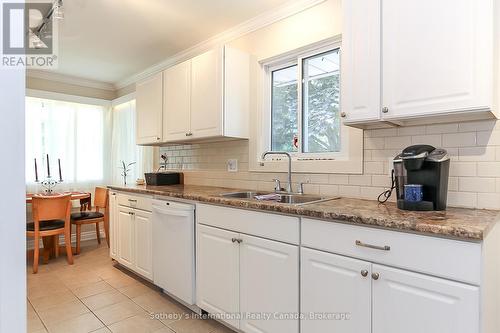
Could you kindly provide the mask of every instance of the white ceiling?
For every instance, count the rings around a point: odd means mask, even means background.
[[[232,27],[290,1],[286,0],[64,0],[65,19],[60,21],[59,46],[59,67],[55,72],[59,74],[112,83],[125,79],[173,55]]]

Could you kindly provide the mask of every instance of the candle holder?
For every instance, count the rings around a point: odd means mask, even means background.
[[[54,189],[58,184],[64,182],[61,180],[57,181],[51,177],[47,177],[46,179],[40,182],[40,183],[44,189],[44,192],[47,194],[52,194]]]

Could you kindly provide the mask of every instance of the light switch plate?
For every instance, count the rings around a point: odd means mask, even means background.
[[[236,159],[228,159],[227,164],[227,171],[230,172],[237,172],[238,170],[238,160]]]

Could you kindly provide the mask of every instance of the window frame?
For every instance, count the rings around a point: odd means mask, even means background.
[[[251,88],[256,94],[255,102],[251,104],[250,123],[249,148],[249,171],[260,173],[275,173],[274,178],[278,177],[277,173],[288,172],[288,162],[285,156],[270,156],[263,161],[262,153],[269,150],[270,146],[270,81],[267,69],[280,64],[287,59],[292,61],[300,55],[304,56],[318,50],[332,48],[332,45],[341,45],[342,35],[338,34],[309,44],[301,45],[287,44],[285,50],[264,56],[255,56],[251,69],[255,78],[251,84]],[[363,174],[363,130],[344,125],[344,119],[341,117],[342,131],[342,145],[341,154],[335,157],[323,157],[315,159],[307,156],[294,156],[292,160],[292,169],[293,173],[336,174]],[[339,72],[343,73],[347,70],[341,67]],[[341,79],[341,90],[344,83]],[[342,95],[339,101],[342,105]]]
[[[339,76],[341,75],[340,71],[342,50],[340,39],[317,47],[312,47],[304,51],[299,51],[287,54],[285,56],[273,58],[271,61],[263,63],[263,67],[265,72],[264,99],[265,99],[264,116],[267,120],[264,119],[264,125],[266,128],[268,138],[266,144],[268,150],[272,150],[272,108],[273,72],[294,66],[297,66],[297,122],[298,152],[289,152],[293,159],[297,161],[302,160],[333,160],[341,158],[345,155],[345,150],[348,143],[344,144],[344,140],[348,140],[348,136],[344,135],[341,125],[341,148],[339,152],[320,152],[312,153],[304,152],[303,139],[303,117],[304,113],[303,100],[303,89],[304,85],[303,68],[304,60],[310,58],[339,49]],[[341,104],[338,108],[341,109]]]

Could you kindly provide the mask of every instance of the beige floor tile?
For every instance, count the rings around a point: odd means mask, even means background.
[[[82,314],[89,312],[89,309],[81,302],[79,300],[65,303],[51,307],[38,311],[38,313],[45,325],[47,325],[77,317]]]
[[[42,331],[45,330],[45,327],[39,317],[35,314],[35,316],[32,316],[28,315],[27,322],[27,330],[29,333],[32,332]]]
[[[94,314],[90,313],[86,313],[80,316],[63,321],[48,325],[48,329],[50,333],[85,333],[92,332],[96,330],[104,327],[104,325]]]
[[[145,313],[143,314],[137,315],[116,323],[109,326],[109,329],[114,333],[151,333],[165,327],[160,321],[151,318],[149,314]]]
[[[208,333],[213,332],[217,328],[219,324],[218,324],[212,320],[190,319],[184,319],[178,321],[172,322],[168,324],[168,327],[175,331],[177,333]]]
[[[99,294],[105,292],[114,290],[109,284],[103,281],[102,281],[90,284],[79,287],[73,290],[73,292],[77,297],[82,298],[90,296]]]
[[[92,333],[111,333],[111,331],[106,327],[104,327],[95,331],[90,332]]]
[[[110,291],[91,296],[81,299],[82,302],[93,311],[114,304],[127,300],[128,298],[117,290],[112,290]]]
[[[90,272],[89,273],[81,274],[73,274],[63,278],[61,278],[61,280],[67,287],[71,289],[75,289],[87,285],[103,281],[97,274]]]
[[[154,333],[176,333],[167,327],[164,327],[158,330],[153,332]]]
[[[213,331],[210,331],[210,333],[232,333],[237,332],[215,321],[214,323],[214,327],[215,326]]]
[[[130,298],[134,298],[145,294],[158,292],[160,290],[156,287],[154,287],[141,283],[138,283],[130,285],[117,289],[126,296]]]
[[[29,285],[27,291],[28,299],[34,299],[46,296],[51,295],[58,292],[67,291],[68,289],[67,287],[63,285],[60,281],[54,281],[52,282],[33,286]]]
[[[136,284],[140,283],[135,279],[123,273],[121,276],[116,276],[105,280],[106,282],[116,289],[121,288],[135,284]]]
[[[165,296],[161,295],[157,293],[148,293],[132,299],[133,301],[147,311],[160,315],[167,319],[162,319],[162,323],[167,323],[176,320],[185,316],[190,311],[180,305],[174,301]]]
[[[144,310],[139,306],[130,300],[126,300],[112,305],[107,306],[98,310],[94,311],[94,314],[102,321],[107,325],[110,325],[116,322],[126,319],[135,315],[144,313]]]
[[[36,310],[41,310],[57,305],[78,300],[78,299],[72,292],[68,290],[63,291],[55,292],[51,294],[37,298],[31,299],[30,301],[33,306]]]

